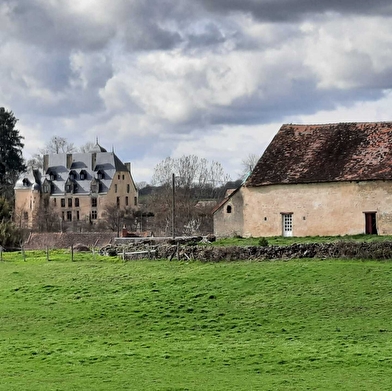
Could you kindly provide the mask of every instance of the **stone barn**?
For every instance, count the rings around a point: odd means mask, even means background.
[[[259,160],[254,170],[242,186],[228,196],[214,211],[214,233],[218,236],[227,236],[240,235],[246,237],[339,235],[366,234],[392,234],[392,122],[380,122],[376,123],[346,123],[315,125],[299,125],[287,124],[282,126]]]

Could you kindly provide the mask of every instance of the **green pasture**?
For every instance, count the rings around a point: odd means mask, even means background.
[[[73,263],[67,252],[54,252],[47,261],[45,252],[28,252],[25,259],[18,253],[4,253],[0,268],[0,390],[9,391],[32,390],[266,390],[390,390],[392,373],[392,262],[332,260],[210,263],[167,261],[137,261],[123,262],[113,258],[76,254]]]

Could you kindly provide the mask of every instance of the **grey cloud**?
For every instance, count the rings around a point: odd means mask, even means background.
[[[85,50],[99,50],[106,46],[115,34],[115,26],[103,25],[95,21],[87,15],[83,16],[65,12],[62,8],[53,6],[49,3],[45,6],[35,1],[27,2],[20,2],[9,0],[7,4],[10,4],[8,17],[12,26],[13,37],[19,36],[19,38],[36,46],[45,48],[49,51],[56,51],[82,48]]]
[[[328,12],[332,12],[368,15],[392,15],[392,3],[388,0],[376,0],[372,1],[364,0],[303,0],[205,0],[196,0],[208,10],[220,13],[239,12],[247,13],[252,15],[259,20],[270,21],[294,21],[303,18],[312,14],[320,14]]]

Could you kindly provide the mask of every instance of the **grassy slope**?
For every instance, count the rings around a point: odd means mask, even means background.
[[[313,261],[241,262],[212,264],[146,261],[124,263],[98,259],[73,262],[57,260],[48,263],[42,258],[25,262],[5,260],[0,266],[0,390],[307,390],[389,390],[392,373],[392,319],[392,262]]]
[[[290,245],[296,243],[323,243],[339,241],[350,241],[373,242],[392,241],[392,236],[384,235],[370,235],[360,234],[358,235],[332,236],[319,236],[297,237],[286,237],[280,236],[270,237],[266,237],[269,245]],[[241,246],[252,245],[256,246],[259,245],[260,238],[249,237],[251,238],[234,237],[232,238],[225,238],[219,239],[211,245],[220,246]]]

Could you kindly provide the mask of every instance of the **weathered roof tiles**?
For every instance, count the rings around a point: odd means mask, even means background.
[[[298,125],[286,124],[282,126],[258,162],[255,168],[245,184],[247,186],[259,186],[284,183],[288,184],[301,183],[372,180],[381,180],[392,179],[392,122],[379,122],[375,123],[346,123],[315,125]]]

